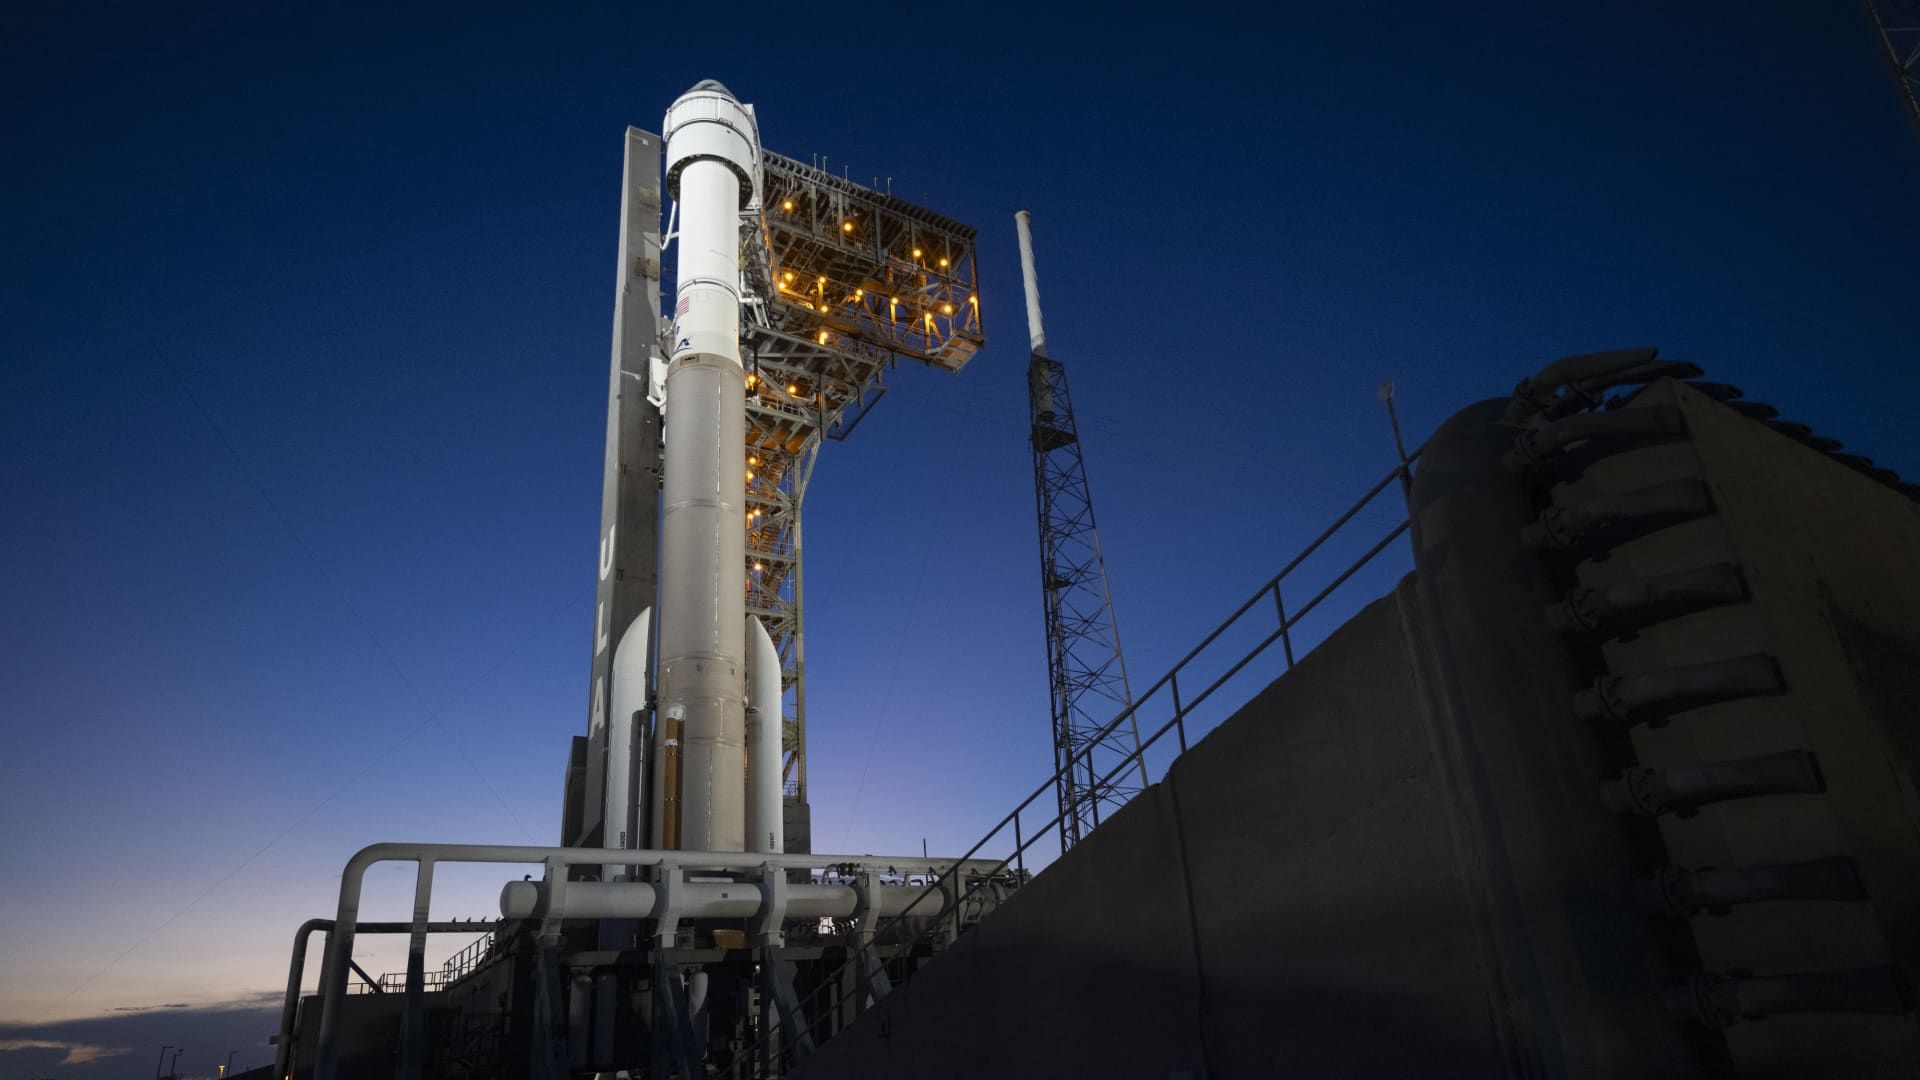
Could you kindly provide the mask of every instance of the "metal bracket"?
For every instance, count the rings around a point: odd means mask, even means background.
[[[646,399],[664,416],[666,404],[665,397],[665,384],[668,368],[668,361],[656,350],[650,350],[648,356],[648,382],[646,392]]]
[[[690,1013],[677,950],[670,946],[655,949],[652,974],[652,1022],[650,1034],[653,1076],[698,1080],[698,1058]]]
[[[367,985],[372,993],[386,993],[385,988],[353,959],[349,957],[347,963],[351,971],[359,976],[363,982]]]
[[[891,992],[891,983],[874,947],[880,907],[878,891],[881,887],[876,873],[869,870],[858,874],[853,885],[857,900],[853,915],[857,922],[855,954],[857,962],[858,981],[856,1003],[862,1010],[870,1002],[877,1002]]]
[[[785,870],[771,863],[760,866],[760,890],[764,899],[760,910],[754,917],[751,924],[752,944],[757,947],[774,948],[784,947],[785,941],[783,926],[789,895]]]
[[[544,942],[557,942],[560,937],[567,893],[568,868],[564,863],[550,859],[545,861],[545,877],[547,886],[545,910],[540,912],[541,920],[537,935],[538,939]]]
[[[811,1031],[800,1009],[797,995],[793,985],[793,964],[786,958],[784,949],[766,949],[763,953],[762,968],[765,984],[765,992],[772,998],[780,1018],[780,1028],[787,1042],[793,1049],[796,1059],[804,1058],[812,1053],[815,1047]]]
[[[656,882],[656,901],[653,916],[655,920],[654,940],[657,950],[669,950],[674,947],[678,930],[679,914],[686,904],[686,885],[684,871],[677,864],[660,867]]]

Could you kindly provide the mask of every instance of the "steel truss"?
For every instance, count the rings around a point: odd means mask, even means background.
[[[1139,734],[1130,712],[1127,724],[1102,732],[1112,717],[1128,710],[1132,701],[1064,366],[1035,352],[1028,367],[1031,433],[1038,518],[1061,843],[1063,853],[1095,827],[1105,813],[1121,805],[1148,783],[1143,760],[1137,772],[1124,766],[1128,758],[1139,759]]]
[[[783,689],[792,695],[783,720],[783,777],[787,795],[807,799],[802,507],[822,438],[845,439],[884,394],[886,373],[902,358],[955,373],[985,344],[977,294],[973,228],[776,153],[764,154],[762,199],[743,214],[746,286],[743,345],[748,384],[746,448],[748,611],[764,621],[783,663]]]

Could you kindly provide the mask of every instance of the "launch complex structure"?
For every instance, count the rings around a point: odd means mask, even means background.
[[[632,128],[626,134],[596,603],[589,735],[575,743],[568,779],[564,836],[568,845],[619,844],[619,829],[638,829],[638,820],[605,830],[606,806],[650,785],[607,772],[609,738],[618,757],[628,735],[607,722],[617,692],[619,645],[655,604],[703,606],[724,593],[723,608],[756,618],[778,660],[779,699],[755,702],[756,726],[778,736],[783,827],[808,833],[802,506],[823,439],[845,439],[886,391],[888,372],[902,359],[957,373],[984,344],[970,227],[760,147],[754,114],[717,86],[702,85],[669,113],[667,131],[681,136],[679,156],[668,162],[667,188],[680,195],[662,236],[661,138]],[[679,539],[729,547],[696,575],[697,595],[657,596],[674,518],[698,517]],[[664,486],[661,432],[674,370],[711,370],[700,391],[682,390],[704,410],[700,446],[667,446]],[[661,315],[662,249],[676,239],[680,246],[674,314]],[[682,646],[676,619],[662,622],[663,667],[683,668],[684,647],[720,647],[710,627],[701,646]],[[635,671],[648,667],[646,643],[636,640],[627,663]],[[696,460],[710,471],[697,477],[675,475],[673,461],[691,469]],[[737,387],[719,385],[719,367],[738,367]],[[724,658],[736,677],[746,659],[733,650]],[[730,699],[720,705],[732,725],[740,703]],[[722,463],[738,466],[739,481],[719,471]],[[659,816],[679,813],[678,792]],[[730,726],[731,754],[743,737]],[[696,722],[694,740],[709,737]],[[690,420],[678,435],[693,438]]]
[[[853,1019],[900,973],[976,920],[1025,877],[993,861],[812,854],[807,782],[802,505],[824,439],[846,438],[882,396],[900,360],[956,373],[985,345],[970,226],[761,147],[755,111],[709,80],[672,103],[660,135],[626,132],[587,731],[569,749],[559,847],[375,844],[348,863],[335,919],[310,921],[298,934],[275,1064],[279,1077],[563,1076],[596,1073],[692,1078],[718,1069],[767,1071]],[[460,862],[545,865],[544,878],[506,883],[498,924],[433,924],[428,916],[435,865]],[[359,923],[360,886],[368,867],[391,860],[418,868],[411,922]],[[405,975],[372,980],[352,960],[356,932],[408,934]],[[424,965],[428,934],[490,931],[436,973]],[[300,998],[304,942],[316,931],[326,937],[318,994]],[[828,983],[838,986],[831,1008],[802,1009]],[[875,932],[882,916],[895,919],[891,938]]]
[[[558,846],[373,844],[346,864],[334,915],[299,928],[291,961],[273,1074],[286,1080],[617,1077],[673,1080],[1024,1076],[1678,1077],[1913,1076],[1920,1067],[1920,744],[1913,721],[1920,696],[1920,487],[1653,347],[1571,356],[1452,416],[1162,676],[1136,694],[1124,674],[1063,366],[1046,351],[1027,220],[1018,218],[1032,342],[1028,373],[1057,769],[967,852],[955,856],[814,854],[807,787],[802,505],[823,440],[852,432],[903,360],[956,373],[984,346],[971,227],[761,147],[756,114],[718,83],[700,82],[671,105],[661,136],[627,131],[587,733],[571,740]],[[503,886],[497,923],[433,923],[435,868],[452,862],[542,867]],[[1301,623],[1384,553],[1411,547],[1412,571],[1322,639]],[[417,871],[408,921],[358,919],[367,871],[393,861]],[[406,972],[373,979],[353,959],[357,933],[406,935]],[[485,934],[429,971],[429,934]],[[315,932],[326,942],[317,993],[302,996],[305,946]],[[1057,831],[1063,857],[1030,877],[1025,853]],[[1243,673],[1263,677],[1279,676],[1240,705],[1222,691]]]

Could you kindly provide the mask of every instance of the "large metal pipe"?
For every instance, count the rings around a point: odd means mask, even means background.
[[[625,849],[638,847],[637,812],[646,783],[645,750],[638,737],[639,717],[647,702],[648,643],[651,608],[643,609],[619,636],[611,666],[610,712],[607,727],[607,757],[603,795],[603,847]],[[625,867],[603,866],[603,880],[612,881],[625,873]]]
[[[758,616],[746,617],[747,676],[746,740],[747,744],[746,805],[746,851],[778,853],[784,852],[784,830],[782,796],[782,749],[781,664],[771,638]]]
[[[287,1077],[292,1074],[295,1022],[300,999],[309,937],[314,931],[325,931],[330,935],[336,926],[333,919],[310,919],[299,928],[295,936],[277,1038],[270,1041],[276,1046],[274,1076]],[[424,929],[428,933],[490,933],[496,924],[489,921],[427,923]],[[418,931],[410,922],[361,922],[355,928],[359,934],[411,934]],[[379,984],[361,972],[369,986],[378,991]],[[324,984],[318,992],[326,992]]]
[[[645,919],[659,916],[660,887],[648,882],[567,882],[562,890],[562,911],[552,911],[550,885],[543,881],[510,881],[502,888],[499,903],[502,916],[509,919],[545,918],[586,919]],[[764,891],[754,882],[687,882],[679,893],[681,901],[675,913],[680,918],[750,918],[759,912],[764,902]],[[824,917],[851,918],[861,903],[856,888],[843,884],[790,884],[786,886],[785,920],[808,921]],[[892,918],[911,907],[914,917],[936,917],[945,910],[946,898],[940,894],[916,904],[929,888],[939,894],[938,885],[883,885],[875,892],[877,915]]]
[[[659,709],[663,720],[680,719],[678,831],[673,836],[663,813],[654,841],[660,847],[742,852],[745,848],[744,525],[744,376],[739,347],[740,215],[742,200],[754,197],[758,173],[758,141],[752,114],[719,83],[709,80],[696,85],[669,108],[665,117],[667,180],[678,214],[676,320],[665,390],[665,440],[660,572]]]
[[[1021,209],[1015,215],[1032,354],[1045,355],[1045,340],[1040,308],[1035,261],[1030,226],[1030,212]]]
[[[383,862],[548,864],[549,870],[575,865],[630,864],[647,867],[717,868],[754,871],[767,866],[779,869],[836,869],[845,873],[924,874],[1004,874],[1006,863],[979,859],[940,859],[927,857],[817,854],[798,855],[708,851],[640,850],[619,853],[610,849],[497,845],[381,843],[363,848],[347,861],[341,874],[333,931],[328,935],[321,977],[318,1031],[312,1080],[337,1080],[338,1048],[347,972],[350,968],[365,877],[370,868]],[[428,875],[416,874],[416,890],[421,889]],[[408,924],[409,933],[424,928]]]

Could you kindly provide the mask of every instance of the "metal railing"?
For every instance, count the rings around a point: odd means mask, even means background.
[[[1397,483],[1403,498],[1410,493],[1413,464],[1425,447],[1413,451],[1208,634],[1135,701],[1117,715],[956,861],[970,862],[997,839],[1011,834],[1012,851],[956,895],[955,909],[1006,871],[1025,881],[1027,849],[1057,828],[1062,817],[1056,800],[1041,805],[1053,815],[1037,827],[1023,818],[1073,770],[1086,767],[1083,759],[1093,747],[1122,724],[1134,722],[1143,733],[1138,745],[1094,783],[1097,790],[1135,767],[1146,769],[1146,753],[1171,732],[1176,736],[1178,751],[1161,771],[1162,777],[1190,746],[1189,716],[1278,641],[1284,656],[1283,675],[1312,647],[1296,650],[1294,629],[1410,528],[1404,513],[1398,522],[1301,605],[1289,612],[1282,587],[1306,562]],[[1215,645],[1250,618],[1260,618],[1270,611],[1273,628],[1190,698],[1184,695],[1181,680]],[[857,961],[853,958],[802,1001],[801,1015],[845,1017],[848,993],[864,994],[864,981],[845,977]],[[795,1040],[781,1039],[776,1050],[777,1028],[762,1032],[754,1047],[735,1061],[731,1075],[737,1078],[780,1076]],[[942,932],[945,920],[933,919],[897,953],[905,958]],[[940,896],[940,890],[931,887],[899,914],[877,924],[878,935],[913,915],[913,910],[929,895]],[[1142,720],[1149,707],[1171,705],[1171,715],[1149,731]],[[903,959],[897,979],[913,974]],[[854,1012],[866,1003],[856,999]]]
[[[495,940],[491,922],[475,922],[475,930],[483,929],[487,931],[445,961],[439,970],[422,972],[423,991],[430,992],[445,990],[482,964],[493,954]],[[376,984],[363,981],[349,983],[346,993],[351,996],[373,993],[403,993],[406,988],[406,972],[385,972],[380,975]]]
[[[363,983],[350,983],[346,992],[350,997],[374,993],[404,994],[406,990],[406,972],[384,972],[379,976],[377,987]],[[425,971],[422,976],[422,990],[429,993],[445,990],[458,979],[443,971]]]
[[[449,958],[443,965],[441,972],[442,982],[449,984],[457,981],[469,972],[479,967],[493,954],[496,935],[490,930]]]

